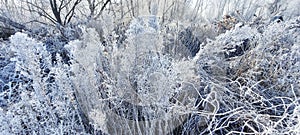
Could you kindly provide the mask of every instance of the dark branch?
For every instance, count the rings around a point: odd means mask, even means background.
[[[99,14],[94,18],[97,18],[101,15],[105,8],[108,4],[109,2],[110,4],[111,0],[107,0],[101,8]]]
[[[60,14],[61,14],[57,8],[56,1],[57,0],[50,0],[50,3],[52,12],[56,19],[56,22],[60,24],[61,25],[63,25]]]
[[[37,10],[31,9],[28,10],[31,12],[36,12],[40,15],[51,21],[51,22],[55,24],[56,23],[56,19],[54,18],[50,15],[42,8],[30,2],[28,2],[26,3],[34,7],[35,8],[37,8]],[[39,10],[41,11],[38,11]]]
[[[74,15],[75,10],[76,6],[83,0],[77,0],[72,7],[65,17],[64,24],[69,23]]]

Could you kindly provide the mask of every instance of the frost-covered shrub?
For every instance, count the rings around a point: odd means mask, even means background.
[[[82,28],[83,34],[83,41],[77,40],[73,41],[69,43],[66,47],[70,52],[72,56],[72,59],[70,69],[73,75],[69,77],[74,83],[74,88],[79,101],[83,110],[86,115],[93,109],[93,106],[97,106],[97,99],[99,99],[98,89],[98,85],[97,79],[101,79],[101,76],[96,76],[95,72],[100,68],[102,69],[102,66],[108,66],[106,65],[102,65],[102,61],[104,60],[102,55],[104,47],[102,45],[100,41],[98,33],[94,29],[90,28]]]
[[[4,42],[2,43],[1,44],[1,59],[0,61],[1,65],[0,72],[1,72],[0,76],[1,84],[0,82],[1,90],[1,103],[3,106],[7,106],[7,104],[18,102],[20,99],[20,90],[18,90],[18,83],[22,83],[24,84],[30,82],[30,79],[26,78],[24,75],[20,74],[20,71],[16,71],[15,69],[16,65],[16,62],[10,60],[15,56],[15,55],[13,51],[9,42]]]
[[[297,26],[299,27],[299,20],[295,19],[287,22],[277,23],[270,24],[267,28],[267,30],[262,34],[262,38],[259,42],[257,48],[251,53],[253,54],[251,58],[256,60],[253,61],[257,68],[251,68],[253,72],[257,72],[255,73],[259,75],[252,75],[259,79],[264,80],[262,85],[258,85],[265,88],[268,87],[271,92],[275,90],[279,92],[278,94],[282,92],[285,96],[289,96],[293,95],[290,90],[292,85],[297,89],[299,88],[299,82],[296,81],[299,80],[299,34],[299,30]],[[300,94],[298,90],[294,92],[298,95]]]
[[[14,74],[14,67],[15,69],[14,63],[11,63],[10,60],[11,55],[12,55],[8,46],[5,41],[4,43],[1,43],[0,52],[0,90],[1,94],[0,99],[0,105],[1,107],[6,106],[8,101],[9,95],[7,89],[8,90],[11,84],[8,82],[10,82],[15,79],[13,78]],[[6,90],[7,92],[5,92]]]
[[[19,79],[22,81],[12,81],[8,83],[9,88],[6,90],[1,92],[1,98],[6,92],[10,94],[7,101],[7,106],[1,108],[0,116],[1,130],[1,134],[73,134],[83,132],[85,132],[81,120],[74,96],[72,86],[68,78],[67,71],[60,59],[57,65],[53,66],[50,59],[50,55],[42,44],[22,33],[17,33],[10,38],[9,49],[10,47],[12,53],[11,60],[15,64],[14,73],[15,76],[22,76],[24,77]],[[19,97],[18,101],[10,100]],[[14,87],[11,86],[13,83]]]
[[[187,133],[194,130],[198,133],[227,134],[225,133],[238,134],[244,134],[248,133],[257,134],[298,134],[299,122],[297,118],[299,114],[298,106],[299,106],[299,26],[299,17],[289,21],[276,23],[276,22],[267,25],[263,31],[258,32],[256,28],[247,26],[238,27],[218,36],[215,41],[210,41],[200,51],[195,58],[198,64],[198,73],[205,84],[204,91],[208,91],[202,95],[203,97],[207,93],[215,92],[219,107],[217,111],[205,126],[200,130],[201,126],[187,124]],[[192,121],[194,123],[197,119],[197,114]]]
[[[163,134],[170,133],[185,120],[192,109],[193,103],[198,95],[196,85],[197,78],[194,71],[195,62],[189,59],[185,60],[177,60],[162,52],[163,46],[160,33],[159,26],[154,15],[147,17],[141,17],[133,20],[127,32],[127,38],[123,45],[118,46],[116,42],[111,42],[104,46],[99,39],[99,36],[95,30],[90,28],[82,28],[83,34],[82,40],[71,41],[66,47],[72,53],[71,70],[74,75],[71,78],[74,83],[75,93],[81,107],[92,123],[97,128],[109,134],[154,134],[152,133]],[[183,111],[186,106],[192,107],[187,111]],[[164,125],[159,125],[162,123],[167,123]],[[118,36],[111,35],[113,38]],[[138,127],[132,126],[137,124]]]
[[[0,73],[1,71],[0,78],[0,86],[1,86],[0,90],[3,91],[3,88],[5,84],[9,82],[9,77],[13,75],[10,74],[13,74],[14,67],[10,64],[10,58],[11,53],[9,48],[8,45],[5,44],[5,42],[1,42],[0,51],[1,52],[0,55]]]

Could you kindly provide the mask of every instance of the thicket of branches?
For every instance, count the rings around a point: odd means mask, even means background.
[[[281,0],[267,1],[242,1],[217,0],[209,2],[202,0],[195,1],[183,0],[85,0],[0,0],[0,129],[0,134],[300,134],[300,107],[299,103],[300,89],[300,20],[298,8],[300,4],[297,0],[287,3]]]

